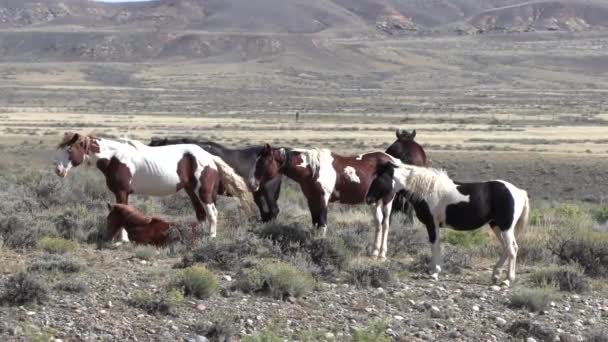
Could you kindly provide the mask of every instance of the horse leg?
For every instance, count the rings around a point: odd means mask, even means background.
[[[195,211],[196,217],[199,224],[199,227],[205,219],[205,210],[201,202],[194,191],[190,188],[186,188],[185,190],[190,199],[192,204]]]
[[[217,208],[216,208],[214,203],[213,202],[211,203],[207,203],[203,204],[204,209],[207,215],[209,222],[210,237],[215,239],[217,232],[217,219],[218,213]]]
[[[117,203],[122,204],[128,205],[128,192],[126,191],[118,191],[115,193],[116,201]],[[125,242],[129,242],[128,234],[127,233],[125,229],[121,227],[120,230],[120,243]]]
[[[254,202],[255,202],[258,208],[260,213],[260,217],[262,222],[266,222],[269,221],[269,214],[266,210],[265,205],[267,202],[265,200],[261,190],[260,190],[253,193]]]
[[[430,270],[431,277],[436,280],[438,279],[438,276],[441,271],[441,249],[439,241],[439,225],[433,219],[433,223],[431,225],[427,225],[427,230],[429,237],[429,241],[431,244],[432,258]]]
[[[380,251],[380,257],[382,260],[386,260],[387,247],[388,239],[388,234],[390,226],[390,216],[392,205],[392,201],[383,204],[382,209],[382,214],[383,214],[381,226],[382,226],[382,245]]]
[[[372,252],[371,254],[372,258],[376,258],[380,255],[380,251],[382,246],[382,208],[379,202],[375,205],[377,206],[372,207],[372,212],[374,220],[375,233],[374,244],[372,247]]]
[[[321,209],[320,213],[319,228],[321,232],[320,233],[322,238],[326,237],[327,225],[328,203],[331,196],[331,193],[323,192],[323,197],[320,208]]]
[[[508,256],[508,251],[504,241],[499,227],[492,224],[492,229],[496,236],[502,248],[502,251],[498,261],[494,268],[492,276],[492,283],[497,284],[501,277],[502,273],[502,268]]]
[[[268,208],[270,212],[270,216],[269,220],[275,219],[279,213],[279,208],[277,203],[280,193],[282,181],[281,177],[276,177],[265,184],[265,198]]]
[[[514,224],[507,230],[501,232],[508,254],[508,271],[507,280],[503,281],[503,285],[508,286],[512,284],[515,279],[516,258],[518,250],[518,246],[515,239],[514,230]]]

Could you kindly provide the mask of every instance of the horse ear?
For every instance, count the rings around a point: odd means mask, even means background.
[[[414,129],[410,135],[411,139],[413,140],[415,138],[416,134],[416,130]]]
[[[109,211],[112,211],[113,205],[109,202],[106,203],[106,204]]]
[[[285,148],[281,148],[280,147],[279,152],[281,159],[285,159],[285,157],[286,153]]]
[[[400,138],[401,134],[402,134],[402,130],[398,129],[396,129],[396,137],[399,138]]]
[[[80,138],[80,135],[78,133],[74,133],[73,137],[72,138],[68,144],[69,145],[75,144]]]

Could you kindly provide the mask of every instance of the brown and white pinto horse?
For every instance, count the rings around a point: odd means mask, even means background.
[[[312,219],[313,226],[321,230],[322,236],[326,234],[328,202],[334,202],[349,204],[364,204],[368,189],[375,175],[378,165],[397,162],[394,158],[383,152],[373,152],[355,156],[342,156],[325,149],[295,150],[280,148],[273,148],[266,143],[264,149],[260,152],[250,176],[250,183],[255,190],[261,183],[283,174],[295,181],[299,184],[307,200]],[[373,208],[373,212],[376,225],[375,241],[371,256],[385,258],[391,206],[393,194],[387,194],[386,201],[379,200]]]
[[[198,228],[198,223],[195,222],[188,226],[183,227],[178,224],[168,222],[160,218],[147,216],[134,208],[124,204],[115,204],[107,203],[109,213],[107,217],[107,224],[106,229],[101,238],[101,242],[106,242],[112,240],[123,227],[126,230],[129,240],[136,243],[145,244],[149,244],[157,246],[165,246],[169,244],[178,242],[187,243],[201,234]]]
[[[65,177],[71,168],[79,166],[84,162],[95,163],[97,167],[105,176],[107,187],[115,194],[117,203],[128,204],[128,195],[133,194],[156,196],[171,195],[183,188],[190,198],[196,213],[197,221],[201,223],[206,219],[209,224],[210,237],[216,237],[217,211],[214,203],[220,182],[230,194],[240,199],[245,208],[250,210],[252,202],[248,187],[244,179],[236,174],[233,169],[219,158],[208,153],[198,146],[189,144],[151,147],[137,141],[125,139],[118,141],[73,133],[65,133],[55,155],[55,171],[58,176]],[[128,241],[126,233],[121,231],[122,241]]]

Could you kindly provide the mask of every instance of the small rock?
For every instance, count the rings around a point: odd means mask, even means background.
[[[192,338],[188,339],[188,342],[207,342],[209,341],[206,337],[199,335],[197,335]]]
[[[26,314],[28,316],[32,316],[36,314],[36,312],[31,311],[27,311]]]
[[[480,311],[480,310],[479,306],[475,305],[472,307],[472,310],[477,312]]]
[[[397,315],[395,315],[394,318],[396,320],[401,321],[405,318],[404,317]]]
[[[334,334],[330,332],[328,332],[324,334],[324,338],[327,340],[334,340],[335,338]]]
[[[492,285],[490,288],[491,290],[496,292],[501,291],[502,288],[500,286],[496,285]]]
[[[552,307],[556,307],[556,303],[552,301],[551,301],[549,305]]]
[[[288,296],[286,300],[290,303],[295,304],[297,301],[297,299],[293,296]]]
[[[249,327],[253,327],[254,325],[254,323],[252,319],[247,319],[246,321],[246,325]]]
[[[200,311],[204,311],[206,310],[206,306],[204,304],[200,303],[196,305],[196,309]]]
[[[147,261],[145,260],[140,260],[140,263],[143,265],[147,264]]]
[[[173,325],[171,327],[172,330],[176,331],[180,330],[179,329],[177,326]]]
[[[413,306],[416,305],[415,301],[414,301],[410,299],[409,298],[408,303]]]
[[[535,339],[532,337],[528,337],[526,340],[526,342],[537,342],[536,339]]]
[[[501,327],[505,326],[507,322],[506,321],[506,320],[500,317],[496,317],[495,319],[497,326]]]
[[[112,302],[110,301],[109,300],[106,304],[106,308],[112,308],[113,306]]]
[[[227,281],[229,282],[233,281],[232,280],[231,276],[227,275],[223,275],[223,276],[222,278]]]

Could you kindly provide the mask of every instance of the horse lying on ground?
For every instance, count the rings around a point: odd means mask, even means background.
[[[196,144],[208,152],[221,158],[234,169],[236,173],[245,179],[249,176],[249,172],[254,165],[257,156],[264,146],[260,145],[236,149],[231,149],[217,143],[209,141],[186,138],[176,138],[172,139],[162,138],[152,138],[149,146],[162,146],[180,144]],[[278,199],[281,189],[282,177],[277,177],[261,184],[258,190],[253,192],[253,198],[259,210],[262,222],[266,222],[274,219],[279,215]]]
[[[306,198],[311,215],[313,226],[320,230],[323,237],[326,233],[328,202],[334,202],[349,204],[364,204],[366,194],[379,165],[387,163],[398,163],[399,161],[383,152],[373,152],[355,156],[340,156],[326,149],[296,150],[280,148],[272,148],[268,143],[260,153],[252,170],[249,182],[255,190],[260,184],[283,174],[299,184]],[[393,194],[389,193],[386,197],[376,202],[373,212],[376,225],[375,241],[371,256],[385,258],[388,228]]]
[[[108,242],[115,238],[119,231],[123,228],[126,230],[128,237],[131,242],[143,244],[149,244],[161,247],[180,242],[186,244],[195,240],[202,233],[198,228],[198,223],[195,222],[189,225],[182,225],[174,223],[170,223],[158,217],[150,217],[127,205],[121,204],[113,204],[107,203],[109,213],[107,217],[107,225],[105,231],[101,237],[101,242]]]
[[[84,162],[95,163],[97,167],[105,176],[107,187],[115,194],[117,203],[128,204],[128,195],[135,194],[158,196],[172,195],[183,188],[190,198],[199,223],[207,220],[211,237],[216,237],[217,217],[218,213],[214,203],[220,183],[225,187],[226,191],[240,200],[243,208],[249,210],[251,201],[248,187],[244,179],[235,173],[233,169],[220,158],[209,153],[198,146],[190,144],[150,147],[140,142],[126,139],[118,141],[73,133],[66,133],[58,147],[55,158],[55,171],[58,176],[65,177],[72,168],[78,166]],[[122,241],[128,241],[125,232],[121,231]]]
[[[453,182],[444,171],[396,163],[380,165],[366,197],[366,202],[371,205],[386,201],[386,193],[393,193],[405,189],[411,197],[417,217],[426,226],[432,249],[432,259],[430,271],[433,278],[437,278],[441,269],[440,265],[441,251],[439,241],[439,228],[446,225],[458,230],[473,230],[489,224],[502,247],[502,253],[493,271],[492,279],[495,284],[500,280],[504,263],[508,258],[508,276],[502,283],[508,287],[515,279],[516,258],[518,249],[516,238],[522,233],[528,220],[529,202],[527,192],[505,181],[500,180],[472,183]]]

